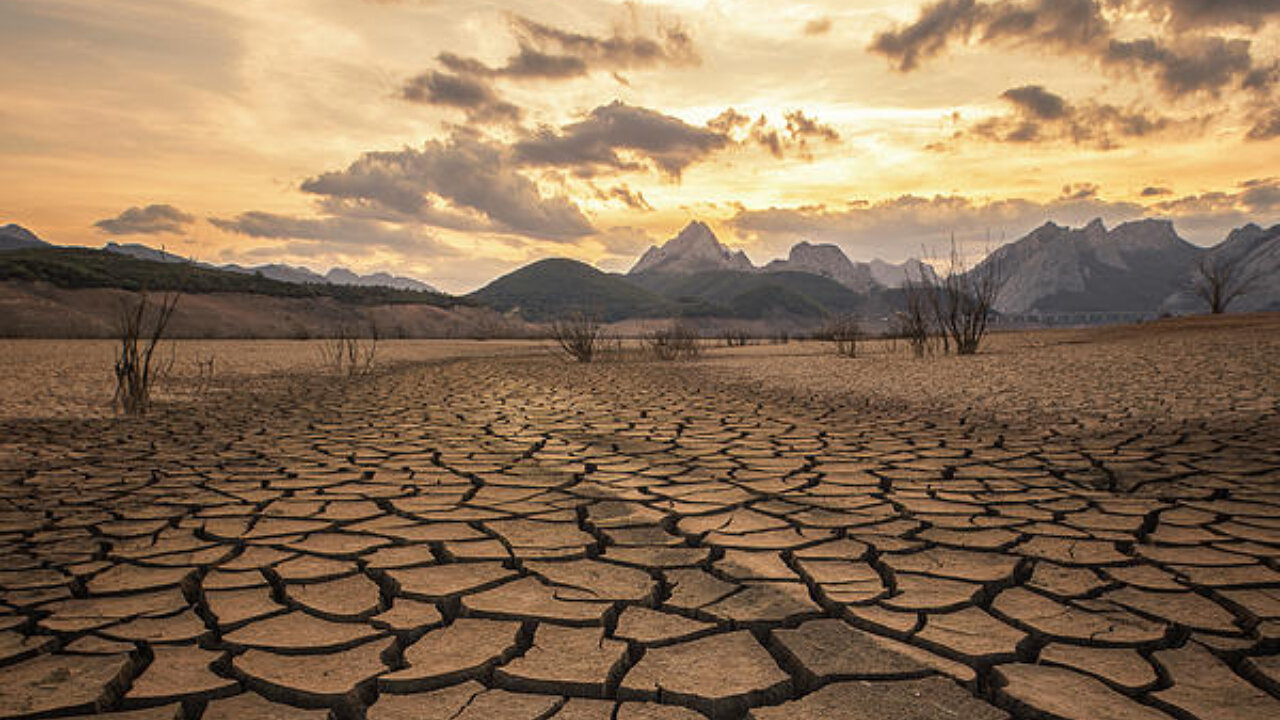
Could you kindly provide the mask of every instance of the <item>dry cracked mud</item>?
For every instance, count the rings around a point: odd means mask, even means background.
[[[464,359],[411,366],[343,383],[318,377],[278,379],[198,405],[174,406],[142,421],[10,421],[0,443],[0,718],[336,718],[340,720],[766,718],[1280,718],[1280,434],[1274,385],[1232,413],[1229,392],[1221,408],[1068,431],[1030,416],[1002,424],[831,393],[781,392],[716,369],[639,362],[585,367],[542,356]]]

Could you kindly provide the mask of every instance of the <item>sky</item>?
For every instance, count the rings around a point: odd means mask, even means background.
[[[799,241],[838,243],[853,260],[930,257],[954,235],[965,248],[992,248],[1049,221],[1075,226],[1100,216],[1108,225],[1145,217],[1170,218],[1181,236],[1202,246],[1219,242],[1234,226],[1280,222],[1280,0],[943,0],[939,2],[704,0],[617,2],[426,0],[3,0],[0,11],[0,223],[17,222],[56,244],[142,243],[209,263],[289,263],[323,271],[335,266],[413,276],[450,292],[466,292],[535,259],[561,255],[619,272],[695,218],[709,223],[722,241],[763,265]]]

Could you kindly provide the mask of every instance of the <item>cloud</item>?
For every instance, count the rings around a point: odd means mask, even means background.
[[[1143,197],[1157,197],[1169,195],[1173,192],[1170,188],[1159,186],[1150,186],[1144,187],[1140,194]]]
[[[1280,15],[1280,0],[1139,0],[1136,5],[1146,10],[1157,19],[1169,21],[1174,27],[1181,30],[1205,27],[1234,25],[1257,28],[1272,18]]]
[[[633,28],[628,31],[616,29],[609,36],[598,36],[564,30],[515,15],[512,19],[513,31],[524,45],[552,50],[579,60],[586,66],[608,70],[624,70],[662,65],[683,66],[700,64],[700,59],[690,35],[678,24],[664,24],[659,26],[655,37],[643,35]]]
[[[1114,105],[1089,101],[1079,104],[1070,103],[1060,96],[1038,85],[1028,85],[1007,90],[1000,96],[1014,108],[1012,113],[975,122],[969,129],[970,134],[989,140],[1006,143],[1038,143],[1067,142],[1109,150],[1118,147],[1117,138],[1145,137],[1171,128],[1176,124],[1171,119],[1137,108],[1124,108]]]
[[[1107,201],[1097,197],[1097,186],[1086,184],[1067,188],[1065,195],[1046,203],[1018,198],[986,200],[953,195],[926,196],[906,195],[874,202],[854,201],[841,206],[818,205],[754,210],[742,207],[729,222],[736,231],[778,253],[799,240],[836,243],[850,250],[853,259],[880,257],[894,261],[921,254],[922,248],[941,248],[953,233],[962,243],[999,245],[1004,239],[1014,240],[1049,219],[1064,224],[1081,224],[1098,216],[1112,222],[1140,217],[1145,208],[1133,203]]]
[[[924,7],[916,21],[876,35],[868,50],[884,55],[902,72],[908,72],[916,69],[921,61],[941,54],[953,40],[968,38],[981,18],[983,8],[974,0],[940,0]]]
[[[645,212],[650,212],[654,210],[641,191],[632,190],[626,183],[611,187],[607,191],[596,187],[596,194],[598,199],[606,201],[615,201],[633,210]]]
[[[1242,87],[1258,91],[1269,91],[1278,71],[1270,67],[1255,67],[1249,39],[1187,34],[1185,30],[1240,23],[1254,28],[1280,12],[1280,0],[1236,0],[1220,3],[1210,0],[1040,0],[981,2],[977,0],[944,0],[924,7],[915,21],[877,34],[867,49],[885,56],[898,71],[909,72],[918,68],[923,61],[941,54],[953,45],[972,41],[1078,55],[1095,61],[1112,70],[1152,72],[1165,95],[1175,98],[1202,91],[1216,95],[1239,80]],[[1120,39],[1103,11],[1104,4],[1122,13],[1143,9],[1170,23],[1159,37]]]
[[[416,228],[395,225],[359,218],[334,217],[306,218],[250,210],[231,218],[209,218],[210,223],[222,230],[255,238],[286,239],[304,242],[313,247],[312,252],[378,248],[436,256],[451,255],[453,251],[433,237]]]
[[[113,235],[158,234],[181,234],[196,218],[169,204],[152,204],[145,207],[130,207],[113,218],[98,220],[93,226],[106,233]]]
[[[590,176],[604,170],[638,170],[650,164],[669,177],[678,178],[686,167],[727,146],[730,138],[715,130],[691,125],[677,118],[646,108],[616,102],[593,109],[585,119],[556,129],[544,128],[514,145],[515,156],[525,165],[567,167],[584,176]]]
[[[1011,89],[1004,92],[1001,97],[1011,102],[1027,115],[1042,120],[1059,120],[1068,116],[1068,106],[1062,97],[1046,90],[1040,85],[1029,85]]]
[[[428,71],[409,80],[403,87],[401,93],[402,98],[412,102],[459,108],[464,110],[471,122],[518,122],[522,115],[520,108],[499,98],[491,86],[478,78],[436,71]]]
[[[1149,209],[1152,214],[1174,219],[1180,232],[1199,234],[1201,242],[1218,242],[1232,229],[1253,221],[1264,226],[1280,221],[1280,178],[1248,179],[1230,190],[1218,190],[1188,195],[1156,203]]]
[[[830,17],[822,17],[808,21],[804,26],[803,33],[807,36],[814,36],[825,35],[831,30],[833,23]]]
[[[301,189],[325,199],[335,199],[370,210],[393,213],[427,224],[449,226],[458,219],[487,220],[493,229],[562,242],[593,233],[595,229],[574,203],[562,196],[543,196],[536,183],[518,170],[508,149],[464,132],[457,132],[445,141],[427,141],[422,148],[366,153],[344,170],[325,173],[302,182]]]
[[[564,30],[514,14],[510,19],[510,28],[517,41],[518,51],[499,66],[493,67],[475,58],[447,51],[438,55],[437,60],[446,71],[429,70],[409,79],[401,88],[401,97],[409,101],[463,109],[472,123],[518,122],[523,113],[520,108],[502,99],[492,85],[498,80],[563,80],[585,76],[596,70],[608,71],[623,85],[630,84],[618,71],[666,65],[671,66],[694,65],[701,62],[691,38],[678,24],[659,25],[656,36],[643,35],[636,29],[615,29],[611,35],[598,36]]]
[[[1107,37],[1111,30],[1099,7],[1093,0],[1037,0],[1022,4],[1007,1],[984,3],[973,0],[942,0],[924,7],[916,21],[876,34],[868,50],[886,56],[897,69],[903,72],[915,70],[921,62],[941,54],[953,43],[964,43],[975,37],[985,42],[1001,41],[1040,47],[1048,46],[1066,50],[1093,45]]]
[[[1280,108],[1272,108],[1270,111],[1256,122],[1247,133],[1247,139],[1256,141],[1268,140],[1280,137]]]
[[[1250,49],[1250,41],[1242,39],[1226,39],[1219,37],[1206,37],[1184,41],[1176,48],[1167,46],[1150,37],[1129,41],[1111,40],[1103,59],[1107,64],[1145,68],[1153,71],[1162,90],[1171,98],[1204,91],[1216,96],[1223,88],[1254,70]]]

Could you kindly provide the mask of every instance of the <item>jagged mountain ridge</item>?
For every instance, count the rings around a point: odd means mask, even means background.
[[[762,267],[756,267],[742,251],[734,251],[722,244],[711,229],[704,222],[693,220],[677,235],[660,246],[651,246],[626,275],[633,277],[655,274],[684,275],[720,271],[777,273],[782,272],[803,272],[834,280],[855,292],[866,293],[885,288],[900,288],[907,279],[918,280],[922,277],[936,278],[931,267],[914,258],[898,265],[877,259],[867,262],[853,262],[838,245],[831,244],[816,244],[803,241],[791,247],[787,258],[774,260]]]
[[[627,274],[636,275],[647,273],[690,274],[699,272],[723,270],[750,271],[756,269],[743,251],[733,251],[723,245],[705,223],[695,220],[689,223],[679,234],[659,247],[651,245]]]
[[[1005,313],[1052,312],[1154,312],[1165,298],[1185,287],[1189,270],[1204,250],[1179,238],[1170,221],[1151,219],[1128,222],[1109,230],[1098,218],[1078,230],[1048,222],[1020,239],[995,250],[974,269],[979,272],[998,271],[1005,281],[995,307]]]

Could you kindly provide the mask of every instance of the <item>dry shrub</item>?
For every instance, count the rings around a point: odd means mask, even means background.
[[[694,327],[686,322],[678,319],[671,321],[668,325],[653,330],[642,338],[642,344],[655,358],[665,361],[696,359],[701,353],[701,346],[698,333]]]
[[[828,318],[818,334],[819,338],[832,343],[837,355],[852,358],[857,356],[857,345],[862,336],[860,325],[857,316],[850,314],[843,314]]]
[[[156,306],[152,304],[148,294],[144,291],[139,293],[134,301],[122,303],[117,321],[117,331],[120,342],[114,367],[116,387],[112,403],[123,413],[131,415],[143,415],[149,410],[152,389],[156,381],[163,375],[165,368],[155,362],[154,353],[171,319],[179,298],[178,293],[167,293]]]
[[[553,321],[551,328],[552,335],[562,350],[577,362],[590,363],[598,355],[602,348],[602,324],[592,315],[578,312]]]
[[[728,347],[744,347],[751,343],[751,336],[745,329],[739,328],[728,328],[722,332],[721,336],[727,348]]]
[[[320,351],[322,365],[336,374],[350,377],[367,374],[372,371],[377,353],[379,338],[377,324],[370,322],[368,335],[363,338],[354,325],[344,323],[338,326],[334,333],[321,344]]]

